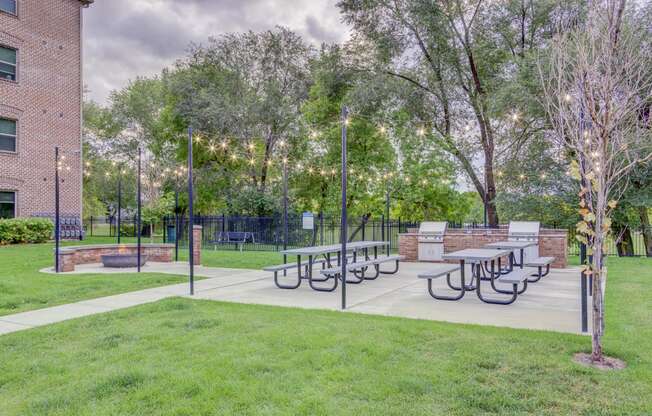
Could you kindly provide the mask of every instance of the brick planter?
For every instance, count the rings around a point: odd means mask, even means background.
[[[75,265],[84,264],[102,263],[102,255],[137,255],[137,244],[109,244],[107,245],[90,245],[65,247],[60,249],[59,260],[60,269],[59,272],[71,272],[75,270]],[[159,262],[172,262],[174,248],[174,244],[141,244],[141,255],[147,256],[148,261]]]
[[[468,248],[481,248],[485,245],[494,242],[504,241],[508,239],[507,228],[501,228],[499,229],[448,229],[444,237],[444,252],[447,253]],[[555,261],[552,265],[553,268],[566,268],[568,264],[568,237],[567,230],[549,229],[541,229],[539,236],[539,254],[541,257],[548,256],[555,257]],[[409,230],[410,232],[399,235],[399,254],[405,256],[407,261],[418,261],[418,243],[417,239],[418,235],[417,230]]]

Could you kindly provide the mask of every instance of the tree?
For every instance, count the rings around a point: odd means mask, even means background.
[[[496,205],[497,190],[494,165],[497,155],[526,140],[531,132],[544,127],[536,110],[527,118],[530,107],[538,107],[537,102],[529,92],[532,87],[532,56],[549,34],[555,2],[514,0],[498,4],[483,1],[441,0],[372,0],[368,1],[342,0],[338,3],[347,22],[352,24],[361,38],[361,50],[376,52],[359,54],[357,65],[362,71],[389,76],[404,81],[405,103],[412,105],[410,113],[415,115],[415,122],[424,133],[455,158],[487,207],[489,225],[498,226],[499,220]],[[476,157],[482,159],[482,169],[477,169]],[[522,80],[521,89],[512,87]]]
[[[586,21],[563,22],[551,45],[550,56],[541,60],[541,78],[545,93],[545,105],[553,127],[552,136],[573,158],[572,173],[580,182],[579,203],[582,219],[577,225],[581,241],[587,245],[590,259],[584,271],[593,277],[592,307],[593,317],[591,360],[596,364],[604,361],[602,341],[605,327],[605,316],[603,292],[606,273],[604,266],[604,246],[611,228],[611,215],[627,185],[628,174],[638,165],[648,163],[652,158],[650,108],[652,97],[650,65],[650,48],[641,48],[649,34],[649,29],[636,24],[630,13],[635,12],[635,5],[626,10],[626,0],[594,0],[588,2]]]
[[[204,148],[204,156],[199,158],[198,167],[205,165],[223,176],[231,175],[230,182],[243,171],[260,192],[266,192],[270,166],[276,153],[300,131],[300,108],[307,96],[309,85],[309,60],[313,51],[299,36],[288,29],[278,28],[260,33],[249,32],[241,34],[233,33],[210,39],[206,46],[193,46],[188,57],[178,63],[174,71],[168,71],[164,76],[169,93],[173,96],[174,111],[186,124],[194,127],[202,139],[216,146],[228,142],[228,151],[234,151],[241,155],[239,163],[232,163],[230,167],[240,169],[236,172],[220,171],[220,166],[229,166],[224,163],[224,152],[209,154],[210,146]],[[250,164],[246,162],[259,156],[260,160]]]

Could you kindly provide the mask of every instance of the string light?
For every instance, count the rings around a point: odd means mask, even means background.
[[[418,136],[424,136],[425,134],[425,129],[423,128],[419,128],[417,132]]]
[[[512,121],[518,121],[519,117],[519,114],[516,112],[514,112],[511,117],[512,119]]]
[[[525,179],[525,175],[524,174],[520,174],[519,177],[521,180]]]
[[[287,143],[283,140],[282,139],[279,143],[280,148],[281,147],[284,147],[286,144]]]
[[[566,102],[570,102],[572,99],[571,95],[567,93],[566,95],[565,93],[564,99]]]
[[[379,131],[381,134],[385,134],[386,133],[386,129],[384,125],[383,127],[382,124],[379,129]]]

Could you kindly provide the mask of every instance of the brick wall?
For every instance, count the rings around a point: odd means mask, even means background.
[[[17,82],[0,79],[0,117],[17,120],[17,153],[0,152],[0,190],[17,191],[17,216],[27,216],[41,212],[54,212],[54,148],[57,144],[67,154],[63,164],[61,192],[61,212],[80,215],[82,207],[82,163],[80,154],[70,154],[81,150],[81,99],[82,95],[81,40],[81,23],[83,2],[76,0],[19,0],[18,5],[18,15],[14,16],[0,12],[0,45],[18,50]]]
[[[504,241],[508,238],[506,229],[487,230],[483,229],[448,229],[444,237],[444,252],[447,253],[468,248],[481,248],[485,245],[493,242]],[[568,254],[567,240],[568,236],[566,230],[559,230],[541,229],[539,237],[539,255],[543,257],[546,256],[556,257],[552,267],[556,268],[565,268],[568,264]],[[410,230],[411,232],[399,235],[399,254],[405,256],[407,261],[417,261],[418,257],[418,243],[416,230]]]
[[[194,265],[201,265],[201,259],[202,237],[202,225],[193,225],[193,261]]]
[[[75,270],[75,266],[79,264],[86,264],[101,263],[101,258],[103,255],[132,254],[137,254],[137,245],[133,244],[127,245],[92,245],[76,247],[66,247],[61,249],[59,257],[60,272],[70,272]],[[174,245],[170,244],[145,244],[141,246],[141,255],[146,256],[148,261],[159,262],[172,262],[173,256]]]

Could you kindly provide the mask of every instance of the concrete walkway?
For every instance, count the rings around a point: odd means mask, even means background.
[[[433,266],[426,263],[402,263],[400,272],[395,275],[382,275],[377,280],[347,286],[348,312],[353,312],[453,322],[547,330],[575,333],[580,333],[580,304],[579,269],[575,268],[553,271],[538,283],[532,285],[514,304],[506,306],[487,304],[479,301],[474,292],[467,293],[463,300],[458,302],[436,301],[428,295],[425,281],[416,278],[417,274]],[[196,267],[195,275],[207,278],[195,282],[195,298],[233,302],[317,309],[340,310],[341,290],[330,293],[317,292],[310,289],[306,281],[297,290],[283,290],[276,288],[270,273],[254,270]],[[184,283],[121,294],[7,316],[0,316],[0,335],[71,319],[148,303],[175,296],[188,296],[188,284]],[[142,268],[143,272],[187,275],[188,268],[186,263],[152,263]],[[114,273],[135,272],[131,269],[119,270],[104,269],[99,265],[82,265],[74,272],[62,275],[92,273]],[[434,284],[435,291],[441,293],[446,291],[445,279],[441,279]],[[291,279],[297,275],[290,274],[287,279]],[[51,268],[42,271],[52,273]],[[492,293],[488,287],[486,293]]]

